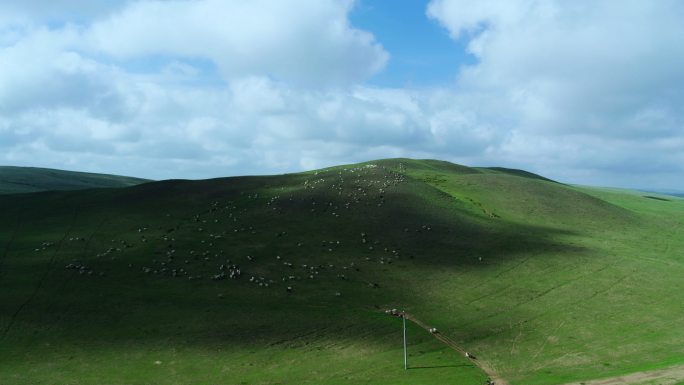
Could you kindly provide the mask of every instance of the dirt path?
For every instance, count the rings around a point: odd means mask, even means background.
[[[649,371],[643,371],[615,377],[582,381],[563,384],[564,385],[674,385],[684,381],[684,364],[667,368]],[[479,359],[468,358],[471,362],[477,366],[497,385],[510,385],[506,380],[500,377],[488,363]],[[434,337],[459,353],[465,356],[466,351],[454,341],[444,334],[439,332],[435,333],[431,333]],[[426,324],[409,313],[398,313],[394,315],[402,316],[429,332],[431,327]]]
[[[649,371],[638,372],[626,375],[608,378],[569,383],[563,385],[634,385],[645,384],[672,385],[684,380],[684,365],[681,365],[673,367]]]
[[[479,359],[475,359],[471,357],[467,357],[472,363],[478,367],[497,385],[510,385],[507,381],[499,376],[489,364]],[[466,358],[466,351],[454,341],[447,336],[439,332],[431,333],[434,337],[462,355]],[[431,327],[429,326],[412,315],[404,312],[397,315],[403,315],[406,319],[411,321],[425,330],[429,332]]]

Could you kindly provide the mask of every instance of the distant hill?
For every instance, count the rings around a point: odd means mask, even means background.
[[[684,191],[674,190],[653,190],[643,189],[645,190],[641,190],[641,191],[654,193],[671,196],[678,197],[684,197]]]
[[[148,182],[149,180],[137,178],[113,175],[68,171],[52,169],[30,167],[0,166],[0,194],[26,193],[31,192],[62,190],[75,190],[95,188],[105,188],[126,187]]]
[[[533,173],[523,170],[515,169],[500,167],[487,167],[481,169],[486,170],[490,170],[499,172],[507,174],[514,175],[526,178],[537,179],[551,182],[555,182],[555,181],[537,174]]]

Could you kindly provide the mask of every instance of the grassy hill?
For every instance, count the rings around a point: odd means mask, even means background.
[[[560,384],[684,363],[684,279],[683,199],[653,200],[636,193],[564,185],[518,170],[467,167],[431,160],[389,159],[289,175],[227,178],[198,181],[162,181],[125,188],[0,196],[0,378],[3,384],[65,383],[76,384],[446,384],[478,384],[486,379],[479,369],[411,323],[408,332],[411,370],[403,370],[400,320],[383,314],[385,308],[403,309],[440,330],[514,384]]]
[[[74,190],[96,188],[126,187],[148,182],[149,180],[137,178],[112,175],[79,172],[40,168],[28,167],[0,166],[0,194],[7,194],[59,190]]]

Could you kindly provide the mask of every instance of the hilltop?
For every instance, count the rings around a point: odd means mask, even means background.
[[[107,188],[126,187],[148,182],[149,180],[138,178],[104,174],[89,173],[32,167],[0,166],[0,194],[7,194],[61,190],[74,190],[96,188]]]
[[[388,159],[285,175],[223,178],[197,181],[169,180],[123,188],[8,195],[0,197],[0,374],[6,384],[50,382],[88,384],[159,383],[316,384],[481,384],[486,376],[477,366],[415,325],[409,325],[409,371],[403,371],[400,321],[385,314],[384,309],[401,308],[437,330],[455,345],[473,354],[511,384],[555,384],[593,379],[684,363],[683,295],[684,200],[658,200],[624,192],[565,185],[525,171],[496,168],[474,168],[433,160]]]

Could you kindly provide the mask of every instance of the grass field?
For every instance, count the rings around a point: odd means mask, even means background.
[[[150,181],[144,179],[112,175],[77,172],[51,169],[28,167],[0,166],[0,194],[8,194],[60,190],[74,190],[94,188],[107,188],[132,186]]]
[[[436,161],[391,159],[282,176],[229,178],[199,181],[162,181],[125,188],[7,195],[0,197],[0,378],[1,384],[447,384],[482,384],[486,378],[478,368],[412,324],[408,331],[411,370],[403,370],[400,320],[381,313],[386,308],[405,309],[435,327],[494,368],[512,384],[558,384],[684,364],[684,236],[684,199],[653,199],[636,192],[563,185],[520,170],[472,168]]]

